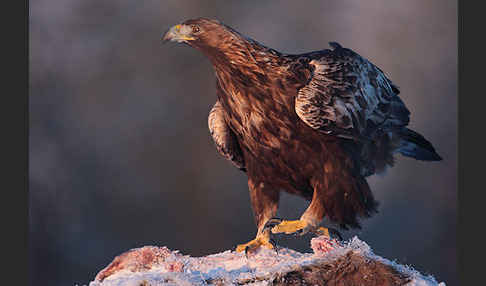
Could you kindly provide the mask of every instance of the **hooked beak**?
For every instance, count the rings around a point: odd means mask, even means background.
[[[187,42],[196,39],[190,35],[191,31],[191,28],[185,25],[175,25],[168,30],[162,38],[162,39],[165,43],[169,41],[176,42]]]

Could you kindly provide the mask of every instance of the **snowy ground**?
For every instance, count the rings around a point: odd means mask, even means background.
[[[140,286],[173,285],[209,285],[213,284],[222,285],[269,285],[278,276],[300,269],[304,266],[320,265],[332,262],[351,252],[362,256],[369,260],[377,261],[390,266],[410,279],[406,286],[445,286],[445,282],[439,283],[431,276],[425,276],[408,266],[404,266],[375,255],[367,244],[355,237],[348,241],[342,243],[322,237],[316,237],[311,240],[312,253],[302,253],[286,248],[279,248],[277,253],[271,250],[263,249],[246,257],[245,254],[228,251],[203,257],[192,257],[181,254],[177,251],[172,251],[165,247],[148,246],[131,250],[115,258],[113,262],[97,274],[95,281],[90,282],[89,286]]]

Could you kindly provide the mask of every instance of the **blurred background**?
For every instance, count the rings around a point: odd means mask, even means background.
[[[141,1],[73,0],[30,0],[30,125],[29,152],[30,216],[30,285],[85,285],[117,255],[129,249],[146,245],[168,246],[195,257],[223,251],[254,238],[255,230],[245,176],[217,153],[207,129],[207,114],[216,100],[214,75],[209,61],[198,52],[186,46],[172,44],[162,45],[160,37],[169,27],[190,18],[202,16],[218,19],[265,45],[286,53],[299,53],[328,48],[328,41],[336,41],[366,57],[382,69],[401,90],[401,97],[412,112],[410,127],[430,140],[444,160],[440,162],[421,162],[398,156],[396,165],[384,176],[373,176],[368,179],[380,204],[379,214],[363,222],[363,230],[343,232],[345,239],[357,235],[371,246],[377,254],[431,274],[448,285],[458,285],[456,258],[457,168],[457,2],[448,0],[414,1],[305,1],[217,1],[145,0]],[[308,204],[302,199],[284,193],[278,216],[297,219]],[[309,252],[309,237],[280,239],[278,244]]]

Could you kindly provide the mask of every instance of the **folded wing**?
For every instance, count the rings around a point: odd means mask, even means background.
[[[307,85],[299,90],[295,103],[295,109],[298,116],[310,127],[328,134],[344,138],[357,139],[372,138],[375,131],[382,130],[401,129],[409,123],[409,111],[398,96],[399,91],[378,67],[351,50],[343,48],[338,43],[330,43],[334,50],[325,50],[317,54],[313,53],[312,59],[309,63],[312,73],[311,78]]]
[[[219,101],[217,101],[211,110],[209,114],[208,121],[209,130],[216,147],[220,154],[228,160],[232,162],[237,168],[243,171],[246,171],[244,159],[243,155],[238,142],[234,134],[228,126],[224,118],[224,111]]]

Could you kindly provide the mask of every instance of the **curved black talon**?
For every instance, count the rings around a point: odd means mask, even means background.
[[[343,239],[339,231],[335,229],[331,228],[328,228],[329,233],[330,235],[334,235],[338,237],[341,242]]]
[[[304,235],[303,230],[304,232],[304,229],[300,229],[298,230],[293,233],[291,234],[296,237]]]
[[[248,258],[248,254],[249,246],[246,246],[245,249],[245,256],[247,260]]]
[[[271,229],[275,226],[279,224],[284,220],[279,218],[274,217],[274,218],[269,219],[265,224],[263,228],[264,229],[262,230]]]
[[[237,247],[238,246],[234,246],[231,248],[231,252],[235,252]]]
[[[298,231],[294,232],[294,236],[302,236],[308,233],[309,231],[310,233],[310,231],[309,227],[305,227],[305,228],[297,230]]]
[[[278,255],[278,250],[276,242],[272,239],[270,237],[269,241],[272,245],[277,255]]]

